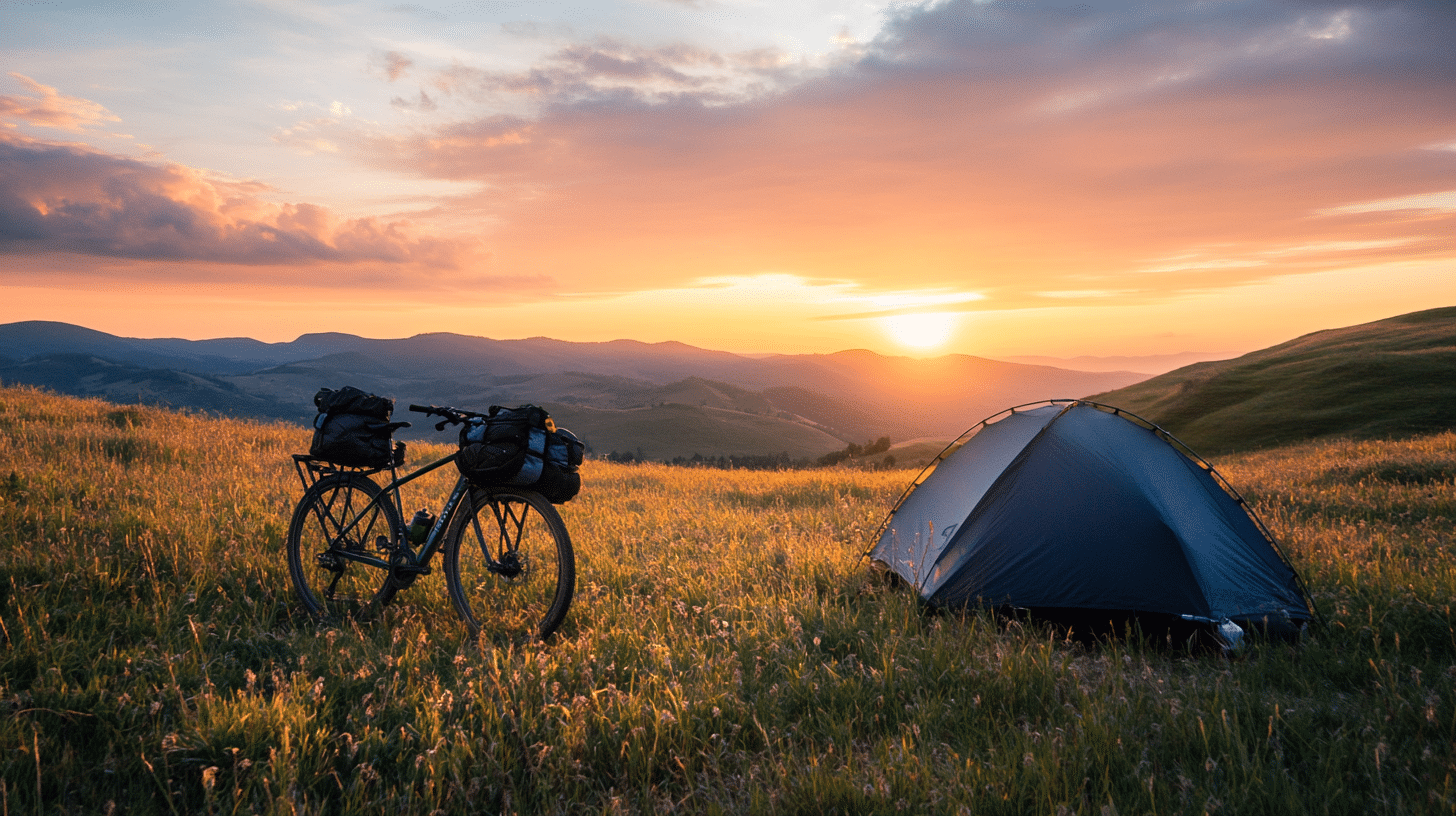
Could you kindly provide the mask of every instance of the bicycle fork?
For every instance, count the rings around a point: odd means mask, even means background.
[[[497,522],[499,557],[492,550],[488,538],[481,529],[478,512],[471,517],[477,539],[486,558],[488,570],[510,581],[516,579],[529,570],[529,563],[522,558],[519,547],[526,519],[525,506],[516,511],[509,504],[492,502],[491,507]]]

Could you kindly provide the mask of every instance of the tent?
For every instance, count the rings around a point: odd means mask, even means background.
[[[1297,634],[1312,617],[1297,575],[1279,553],[1272,537],[1230,485],[1210,465],[1153,424],[1113,407],[1083,401],[1055,400],[1013,408],[986,419],[956,440],[915,480],[886,518],[869,555],[908,582],[932,606],[1018,608],[1060,622],[1136,618],[1142,625],[1155,618],[1212,630],[1225,647],[1235,647],[1250,625],[1280,634]]]

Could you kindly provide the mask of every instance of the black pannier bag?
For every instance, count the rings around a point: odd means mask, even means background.
[[[338,390],[322,388],[313,399],[319,412],[314,422],[315,431],[309,455],[338,465],[369,468],[381,468],[403,464],[404,443],[394,444],[391,434],[397,429],[410,426],[409,422],[390,422],[394,400],[373,395],[351,386],[346,386]]]
[[[487,417],[469,420],[461,432],[459,453],[456,460],[460,472],[474,484],[484,486],[517,486],[531,488],[552,503],[565,503],[580,491],[580,477],[577,471],[583,457],[584,445],[571,431],[557,428],[547,412],[538,406],[525,405],[514,408],[491,406]]]

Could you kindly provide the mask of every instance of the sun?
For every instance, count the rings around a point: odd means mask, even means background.
[[[937,348],[946,344],[954,333],[959,321],[959,316],[953,313],[910,313],[879,318],[883,330],[899,345],[919,350],[927,350]]]

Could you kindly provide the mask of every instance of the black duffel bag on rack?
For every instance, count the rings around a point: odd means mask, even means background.
[[[373,469],[401,465],[403,460],[404,443],[393,443],[392,433],[399,428],[410,426],[409,422],[390,422],[394,403],[392,399],[367,393],[355,387],[346,386],[338,390],[322,388],[313,399],[319,412],[314,422],[315,431],[310,449],[310,456],[338,465]]]
[[[534,404],[515,407],[492,406],[487,416],[470,419],[460,432],[460,450],[456,460],[460,472],[474,484],[482,486],[520,486],[536,491],[552,503],[564,503],[578,494],[581,484],[578,469],[583,457],[584,445],[571,431],[557,428],[547,412]]]

